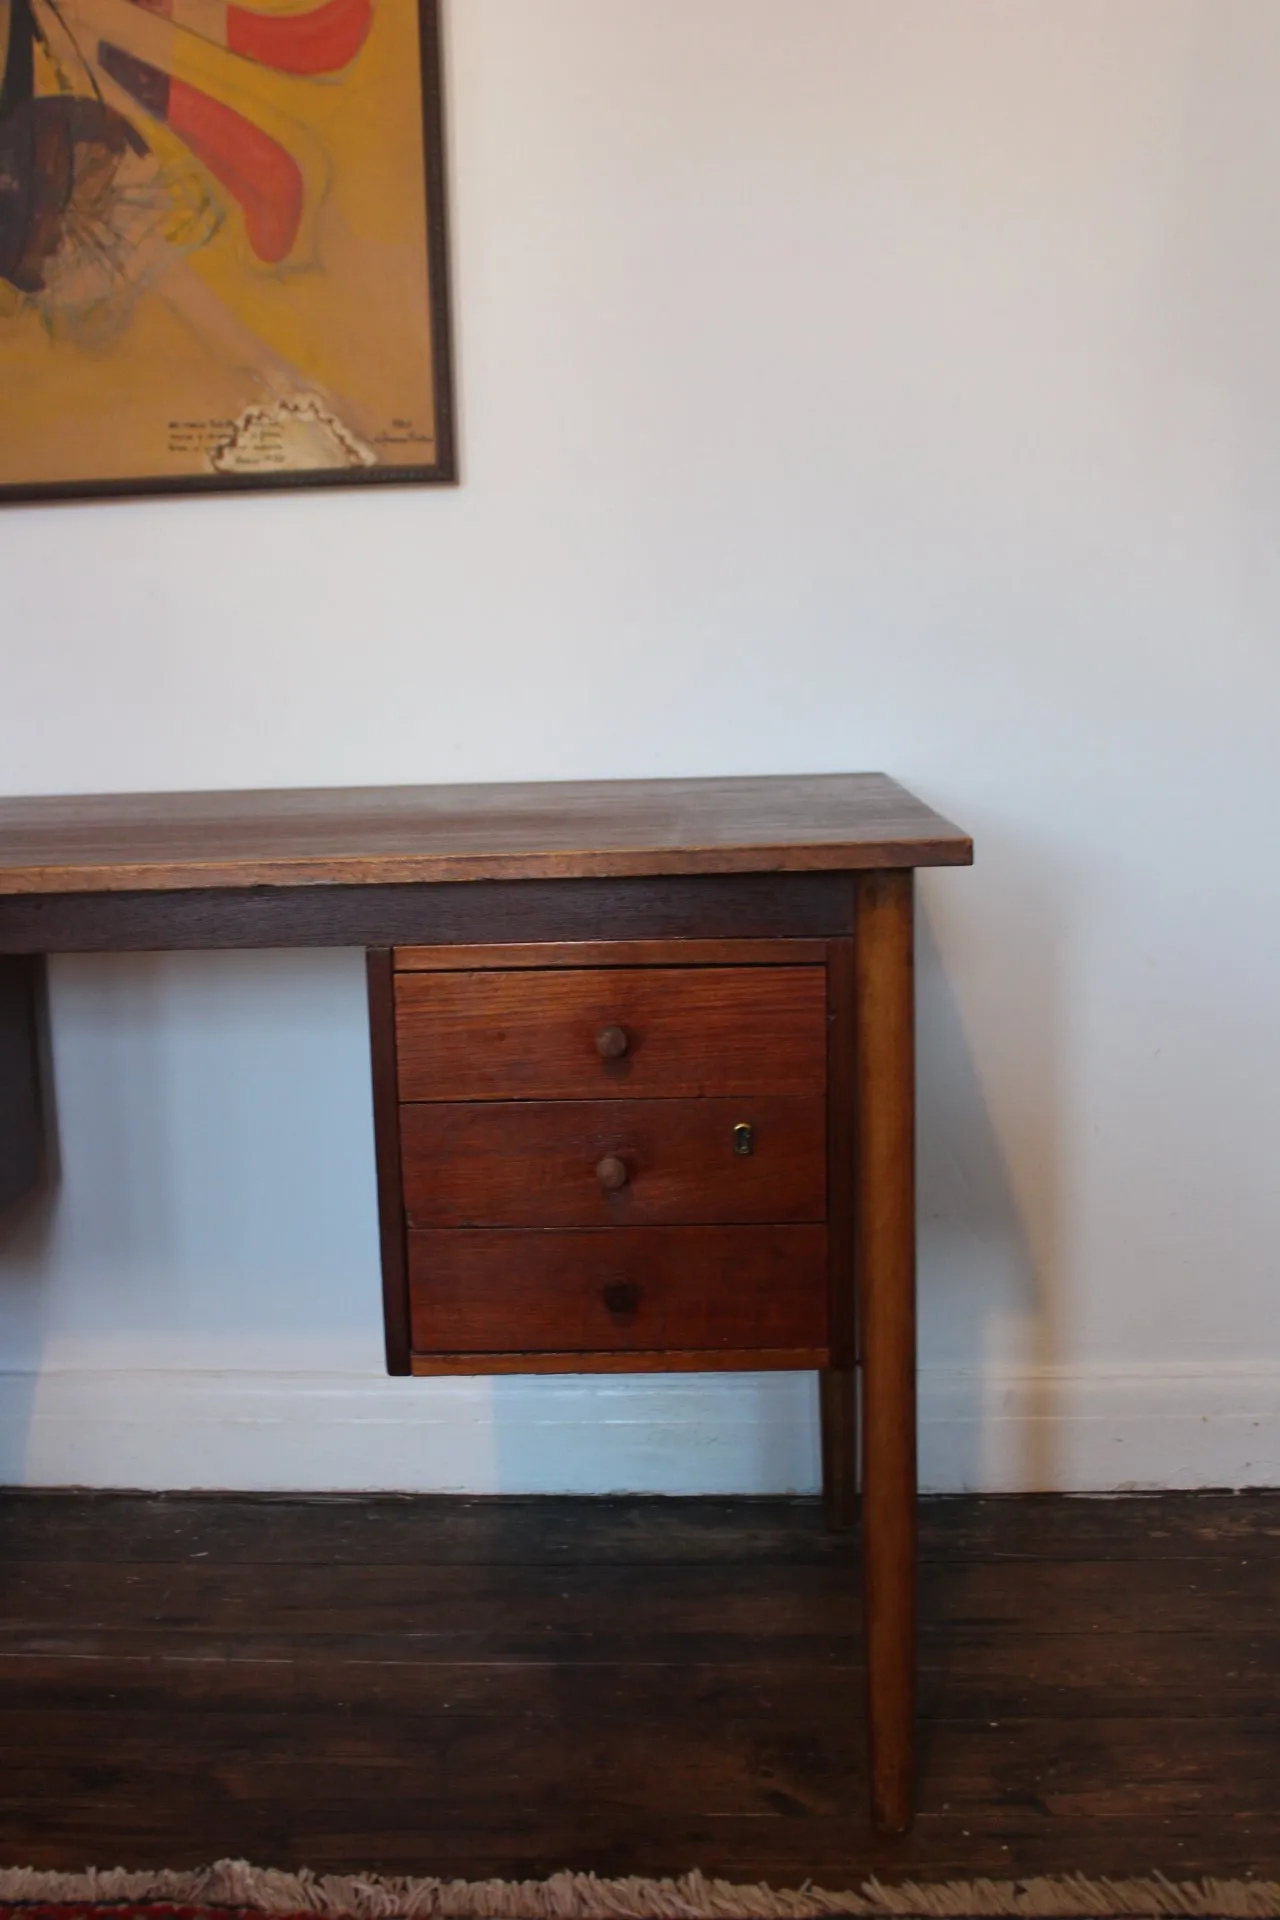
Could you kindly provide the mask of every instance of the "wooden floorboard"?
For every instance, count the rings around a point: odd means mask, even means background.
[[[825,1533],[816,1502],[335,1498],[8,1494],[0,1502],[0,1855],[12,1864],[185,1866],[232,1854],[275,1865],[489,1877],[589,1868],[604,1873],[703,1871],[778,1884],[1050,1872],[1280,1875],[1280,1494],[1145,1496],[1131,1499],[957,1498],[923,1503],[920,1819],[905,1840],[876,1839],[866,1824],[858,1562],[852,1541]]]

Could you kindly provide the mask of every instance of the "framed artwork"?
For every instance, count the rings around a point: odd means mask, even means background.
[[[0,500],[455,479],[437,0],[0,0]]]

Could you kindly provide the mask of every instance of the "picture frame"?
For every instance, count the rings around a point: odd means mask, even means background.
[[[0,502],[396,483],[448,483],[457,480],[439,0],[0,0]]]

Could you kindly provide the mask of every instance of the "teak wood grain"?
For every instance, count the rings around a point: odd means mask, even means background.
[[[769,1096],[739,1099],[407,1104],[401,1110],[405,1203],[410,1227],[627,1226],[821,1222],[825,1212],[825,1103],[822,1099]],[[623,1161],[628,1183],[615,1192],[603,1189],[595,1169],[606,1156]],[[742,1158],[733,1151],[733,1127],[744,1120],[755,1127],[754,1152]]]
[[[445,1230],[410,1233],[408,1248],[413,1347],[420,1352],[601,1350],[826,1347],[826,1231],[820,1226],[728,1226],[550,1231]]]
[[[802,968],[719,967],[399,974],[396,979],[398,1073],[401,1097],[410,1101],[569,1099],[612,1097],[695,1098],[712,1092],[723,1097],[819,1093],[825,1085],[827,1040],[826,975],[821,965]],[[616,1030],[625,1052],[603,1058],[596,1042],[605,1030]]]
[[[847,875],[807,872],[604,879],[456,881],[427,885],[286,885],[113,892],[0,893],[0,953],[402,946],[406,943],[562,942],[596,937],[605,926],[621,940],[824,938],[850,934],[852,899]]]
[[[328,882],[351,886],[515,879],[777,872],[968,864],[972,856],[970,839],[881,773],[806,776],[44,797],[0,800],[0,895],[301,886]]]
[[[606,939],[551,942],[509,942],[498,945],[449,945],[400,947],[393,954],[396,971],[472,971],[480,969],[624,968],[654,966],[769,966],[823,964],[826,959],[826,942],[814,939],[686,939],[678,940]]]
[[[829,1356],[827,1348],[776,1349],[754,1346],[748,1348],[589,1350],[577,1349],[562,1352],[466,1353],[413,1353],[410,1372],[417,1377],[446,1377],[498,1374],[513,1375],[555,1373],[582,1374],[597,1373],[814,1371],[826,1368]]]
[[[913,875],[901,872],[868,876],[859,882],[854,968],[858,1146],[855,1254],[861,1324],[862,1390],[862,1517],[872,1808],[881,1831],[902,1832],[910,1826],[914,1809],[916,1641],[915,1115],[913,951]]]
[[[367,949],[388,1363],[391,1372],[476,1372],[475,1352],[410,1349],[406,1195],[419,1228],[663,1230],[664,1226],[826,1230],[828,1253],[821,1343],[763,1346],[760,1318],[780,1303],[758,1299],[740,1343],[624,1349],[587,1345],[584,1326],[558,1351],[486,1350],[483,1371],[669,1371],[709,1366],[820,1368],[827,1518],[842,1525],[853,1506],[854,1335],[861,1351],[862,1508],[873,1812],[882,1830],[900,1831],[912,1816],[914,1664],[914,1217],[911,885],[915,866],[969,864],[970,840],[881,774],[749,779],[0,800],[0,953],[355,946]],[[627,1067],[590,1060],[589,1099],[510,1098],[514,1081],[477,1100],[474,1047],[465,1100],[404,1101],[394,1024],[397,981],[454,977],[466,950],[479,949],[470,972],[493,974],[493,949],[514,948],[506,982],[521,973],[543,996],[577,944],[577,973],[620,974],[666,965],[739,969],[740,1015],[749,972],[804,995],[806,972],[825,976],[822,1035],[785,1036],[787,1009],[771,1010],[748,1048],[739,1022],[699,1064],[693,1028],[679,1031],[658,1085],[646,1092],[640,1067],[653,1057],[651,1033],[627,1051]],[[0,1191],[23,1192],[39,1173],[33,970],[24,959],[0,972]],[[771,1082],[728,1096],[718,1070],[749,1059]],[[734,1156],[730,1129],[741,1120],[756,1126],[756,1153]],[[500,1021],[487,1028],[491,1055],[508,1047]],[[505,1071],[518,1074],[527,1055],[513,1044]],[[696,1337],[670,1320],[664,1338]]]

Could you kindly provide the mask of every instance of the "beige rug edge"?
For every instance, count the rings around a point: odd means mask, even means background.
[[[1092,1880],[1080,1877],[885,1885],[872,1877],[856,1891],[829,1891],[809,1885],[789,1890],[710,1879],[697,1872],[670,1880],[612,1879],[566,1872],[541,1881],[462,1881],[329,1875],[254,1868],[244,1861],[224,1860],[197,1871],[136,1872],[114,1868],[71,1874],[23,1868],[0,1869],[0,1902],[143,1901],[250,1908],[269,1915],[355,1916],[355,1920],[435,1920],[636,1920],[799,1920],[830,1914],[878,1916],[1029,1916],[1075,1920],[1079,1916],[1134,1915],[1225,1917],[1229,1920],[1280,1920],[1280,1883],[1248,1880],[1173,1881],[1160,1877]]]

